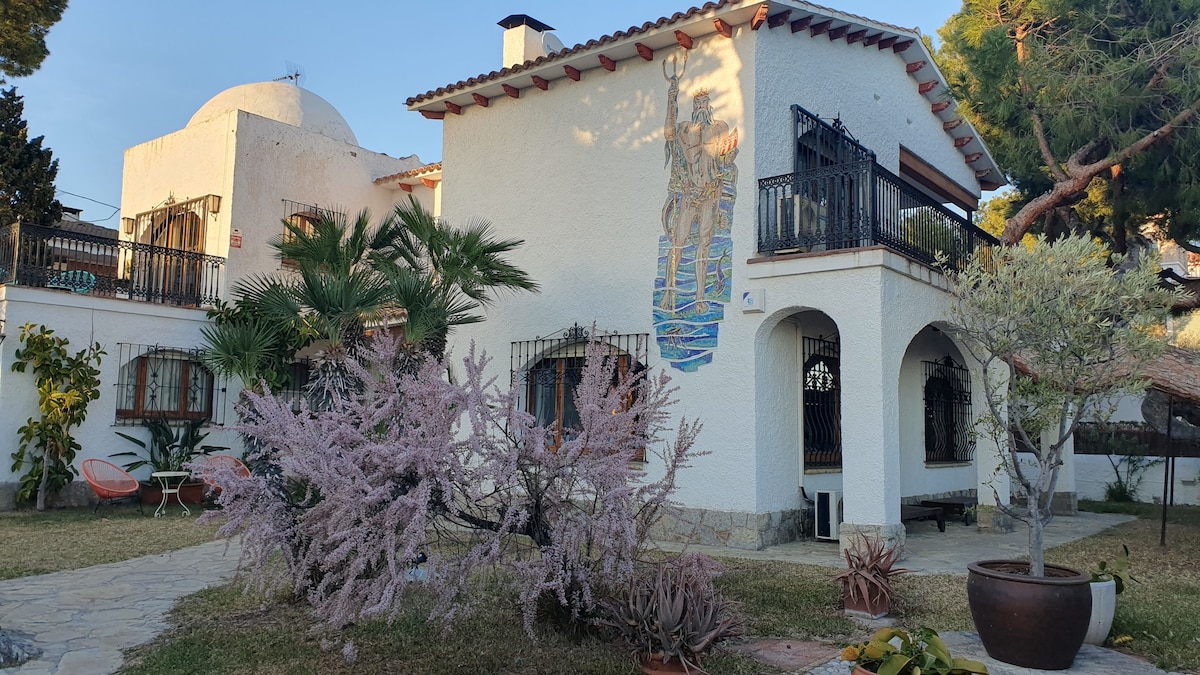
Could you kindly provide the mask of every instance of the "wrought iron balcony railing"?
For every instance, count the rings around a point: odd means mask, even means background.
[[[0,228],[0,284],[63,289],[83,294],[181,306],[203,307],[212,306],[219,297],[224,258],[49,227],[15,223]]]
[[[882,245],[932,266],[940,252],[946,255],[948,266],[959,268],[970,258],[1000,244],[997,239],[907,184],[894,174],[870,159],[814,168],[796,173],[759,179],[758,250],[761,254],[827,251]]]

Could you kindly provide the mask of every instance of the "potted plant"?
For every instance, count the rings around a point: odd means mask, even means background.
[[[872,619],[880,618],[889,612],[892,593],[891,577],[908,572],[908,569],[895,567],[903,551],[898,547],[889,548],[882,540],[861,535],[843,552],[847,562],[847,569],[832,578],[842,586],[844,607],[847,614]]]
[[[1128,546],[1122,545],[1122,552],[1111,566],[1105,561],[1101,561],[1091,572],[1092,611],[1090,624],[1084,644],[1103,645],[1109,634],[1114,615],[1116,598],[1130,582],[1137,581],[1129,572]]]
[[[144,466],[149,466],[152,472],[174,472],[187,471],[186,465],[197,457],[228,448],[200,444],[209,433],[200,433],[200,429],[209,421],[204,419],[189,420],[181,426],[175,428],[165,418],[144,419],[142,425],[150,431],[149,443],[124,433],[116,432],[121,437],[140,447],[141,451],[134,450],[112,454],[111,458],[131,457],[135,459],[123,465],[124,470],[131,472]],[[200,503],[203,496],[203,483],[198,481],[187,481],[181,486],[180,499],[186,503]],[[158,503],[161,499],[161,485],[151,482],[143,482],[142,498],[144,503]]]
[[[988,560],[969,564],[968,597],[972,616],[988,655],[999,660],[1024,667],[1050,670],[1070,668],[1087,632],[1091,611],[1090,575],[1075,569],[1045,564],[1043,530],[1051,519],[1065,447],[1082,421],[1103,420],[1113,407],[1107,403],[1124,394],[1145,390],[1145,368],[1166,347],[1161,328],[1176,294],[1159,287],[1155,264],[1149,255],[1128,263],[1088,237],[1068,236],[1052,242],[1039,238],[1033,246],[1012,246],[975,259],[958,271],[948,270],[951,332],[982,374],[984,412],[979,421],[979,436],[993,443],[998,455],[992,489],[997,511],[1028,526],[1028,560]],[[1008,504],[1012,485],[1026,495],[1025,505]]]
[[[717,643],[740,634],[741,623],[733,614],[733,603],[723,598],[712,583],[720,568],[716,562],[703,556],[693,555],[666,561],[636,575],[616,599],[602,603],[609,616],[600,622],[615,629],[640,665],[644,674],[703,672],[700,661]]]
[[[841,654],[841,659],[855,664],[852,675],[950,675],[989,674],[986,665],[977,661],[952,657],[946,645],[934,630],[923,627],[911,632],[897,627],[887,627],[876,632],[868,641],[846,647]]]

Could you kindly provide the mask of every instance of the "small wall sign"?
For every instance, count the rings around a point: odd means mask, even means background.
[[[231,230],[230,239],[230,248],[242,248],[242,235],[239,228],[235,228]]]

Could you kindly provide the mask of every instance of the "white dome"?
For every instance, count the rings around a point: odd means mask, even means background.
[[[280,82],[260,82],[236,86],[219,93],[203,105],[189,120],[188,127],[233,110],[241,110],[263,117],[311,131],[353,145],[358,145],[354,134],[344,119],[332,105],[316,94],[291,84]]]

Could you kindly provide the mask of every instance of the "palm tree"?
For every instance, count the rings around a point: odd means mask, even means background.
[[[505,256],[524,244],[522,239],[496,239],[494,226],[485,219],[472,219],[465,227],[457,228],[441,222],[410,196],[408,202],[398,204],[377,230],[370,259],[377,270],[404,269],[417,277],[412,286],[433,292],[422,308],[431,318],[441,311],[443,316],[427,326],[428,333],[420,340],[421,348],[438,359],[444,355],[449,332],[454,326],[481,321],[482,317],[468,313],[492,304],[494,291],[539,291],[539,286],[528,274],[507,261]]]

